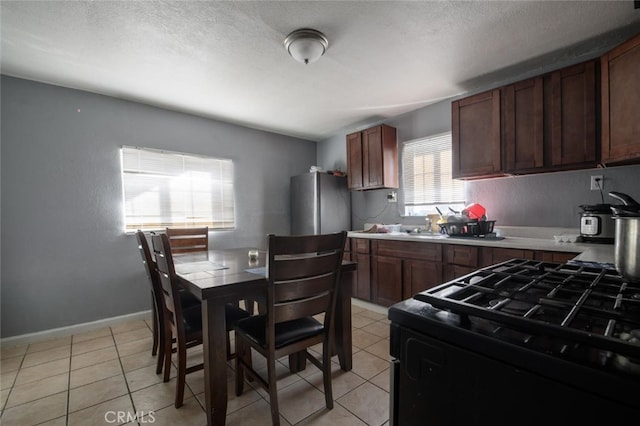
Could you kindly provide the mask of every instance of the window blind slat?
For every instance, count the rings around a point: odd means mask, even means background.
[[[141,148],[122,146],[122,172],[125,224],[125,232],[130,232],[138,229],[149,230],[173,227],[207,226],[213,229],[235,229],[234,192],[233,181],[234,175],[233,162],[229,160]]]

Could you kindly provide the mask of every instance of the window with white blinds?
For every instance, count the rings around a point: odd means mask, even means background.
[[[194,227],[207,226],[211,229],[235,229],[234,194],[234,175],[233,162],[229,160],[142,148],[123,146],[121,153],[125,223],[125,233],[137,230],[159,230],[169,227]]]
[[[404,143],[402,157],[403,181],[403,196],[406,216],[425,215],[435,213],[435,206],[458,208],[464,205],[464,182],[452,179],[452,144],[451,133],[446,133]]]

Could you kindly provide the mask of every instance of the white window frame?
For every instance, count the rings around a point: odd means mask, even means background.
[[[437,214],[436,206],[444,213],[448,213],[450,208],[457,211],[463,210],[465,203],[465,181],[451,179],[451,131],[426,137],[407,141],[402,144],[402,209],[405,216],[425,216],[431,214]],[[436,173],[424,173],[421,184],[416,178],[420,174],[416,167],[426,167],[427,163],[431,163],[429,170]],[[424,160],[423,164],[419,166],[414,163],[417,154],[425,153],[433,157]],[[449,179],[443,177],[448,173]],[[443,187],[442,179],[446,180]]]
[[[234,165],[232,160],[161,150],[128,146],[122,146],[120,151],[123,205],[124,229],[125,233],[132,233],[139,229],[144,231],[163,230],[167,227],[176,227],[183,228],[208,226],[210,230],[234,230],[236,225],[235,212]]]

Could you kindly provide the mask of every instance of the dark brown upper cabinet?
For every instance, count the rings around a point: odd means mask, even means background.
[[[545,105],[547,132],[547,166],[548,170],[578,168],[589,168],[594,167],[598,164],[597,123],[597,115],[596,106],[598,89],[596,75],[597,61],[588,61],[550,73],[545,78],[547,85],[546,90]]]
[[[398,160],[397,133],[395,128],[387,125],[379,125],[360,132],[350,134],[346,136],[347,148],[347,162],[348,166],[347,177],[349,190],[363,190],[387,188],[398,188]]]
[[[543,77],[537,77],[506,86],[502,90],[503,132],[502,147],[504,155],[504,171],[508,173],[515,173],[540,169],[544,167],[543,108]]]
[[[452,178],[474,178],[494,176],[502,174],[501,161],[501,125],[500,102],[500,90],[496,89],[452,102]]]
[[[464,179],[485,178],[513,174],[524,174],[594,167],[598,164],[597,117],[597,104],[598,90],[596,74],[597,61],[589,61],[452,102],[452,137],[453,177]]]
[[[639,34],[601,57],[601,76],[602,88],[601,92],[602,114],[602,164],[616,164],[635,163],[640,162],[640,34]]]

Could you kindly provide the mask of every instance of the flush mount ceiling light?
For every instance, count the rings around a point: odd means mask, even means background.
[[[292,32],[285,38],[284,43],[286,49],[289,53],[296,61],[306,64],[314,62],[322,56],[328,46],[328,40],[321,32],[311,29],[299,29]]]

